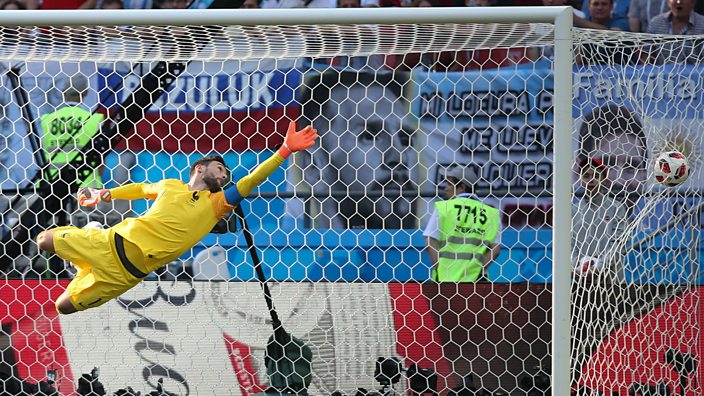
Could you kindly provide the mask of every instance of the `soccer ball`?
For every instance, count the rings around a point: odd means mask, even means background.
[[[670,151],[659,154],[655,160],[654,169],[654,173],[656,181],[666,186],[670,187],[679,185],[686,181],[689,175],[690,171],[686,157],[680,151]]]

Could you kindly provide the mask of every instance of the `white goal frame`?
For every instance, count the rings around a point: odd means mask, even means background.
[[[552,345],[552,395],[566,395],[570,393],[570,352],[571,256],[572,214],[571,210],[573,153],[572,140],[573,121],[572,116],[572,20],[572,7],[494,7],[440,8],[314,9],[274,9],[252,10],[245,9],[209,10],[130,10],[108,11],[101,10],[3,11],[0,15],[0,26],[100,26],[139,25],[162,26],[209,25],[251,25],[383,24],[505,23],[549,23],[554,25],[554,131],[554,135],[553,214]]]

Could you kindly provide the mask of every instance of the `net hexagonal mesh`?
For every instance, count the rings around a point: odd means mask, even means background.
[[[576,190],[577,202],[573,219],[573,256],[576,274],[573,286],[573,379],[584,389],[595,389],[622,394],[700,394],[698,357],[701,353],[699,300],[702,228],[701,165],[702,141],[700,127],[699,98],[689,93],[702,82],[701,38],[624,34],[607,34],[595,31],[576,35],[575,56],[585,62],[574,67],[576,167],[581,169],[580,188]],[[679,151],[687,158],[690,179],[674,181],[675,188],[656,182],[654,172],[660,153]]]
[[[177,394],[254,394],[264,392],[367,394],[548,394],[551,356],[552,202],[554,168],[574,169],[572,263],[572,269],[572,386],[577,394],[699,394],[699,317],[702,205],[701,71],[698,40],[610,32],[574,31],[574,87],[554,87],[551,24],[397,25],[89,27],[21,27],[0,29],[1,212],[3,216],[0,264],[3,273],[0,383],[5,389],[45,381],[50,370],[60,394],[72,394],[81,375],[99,367],[98,379],[109,393],[129,387],[142,391],[162,388]],[[132,183],[154,186],[166,178],[189,182],[193,162],[206,155],[221,155],[232,173],[229,188],[278,151],[291,120],[316,128],[320,138],[311,149],[294,153],[239,203],[244,219],[230,213],[191,248],[125,289],[125,264],[109,227],[143,215],[171,193],[167,187],[81,208],[75,199],[79,187],[112,188]],[[553,92],[573,88],[575,163],[553,164]],[[663,187],[651,178],[654,156],[675,149],[686,155],[690,179],[676,187]],[[59,256],[40,251],[35,241],[43,230],[69,226],[80,235],[106,239],[69,257],[70,243],[55,242]],[[128,262],[137,253],[150,260],[147,244],[165,246],[167,236],[126,234]],[[55,304],[66,290],[78,313],[59,316]],[[198,205],[199,191],[187,192],[184,205]]]

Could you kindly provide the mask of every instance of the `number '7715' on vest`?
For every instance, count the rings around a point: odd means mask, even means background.
[[[433,278],[437,281],[456,282],[474,282],[482,275],[484,257],[488,253],[499,231],[499,224],[500,218],[498,210],[474,199],[460,197],[449,200],[435,203],[439,215],[440,247],[438,255],[438,264],[433,274]]]

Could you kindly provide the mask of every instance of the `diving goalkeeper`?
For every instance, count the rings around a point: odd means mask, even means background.
[[[259,184],[279,167],[291,153],[312,147],[317,137],[317,131],[309,126],[297,132],[295,123],[291,122],[282,146],[273,156],[257,166],[255,170],[224,191],[221,186],[229,179],[229,171],[222,157],[217,156],[201,158],[191,166],[189,183],[174,179],[166,179],[153,184],[135,183],[111,189],[101,189],[84,188],[78,191],[78,202],[83,206],[94,206],[99,202],[114,199],[151,199],[155,202],[143,216],[126,219],[109,229],[79,228],[71,226],[59,227],[44,231],[37,238],[38,247],[71,262],[77,269],[77,274],[56,302],[57,311],[62,314],[68,314],[99,306],[119,296],[137,284],[149,273],[181,256],[211,231],[216,224]]]

